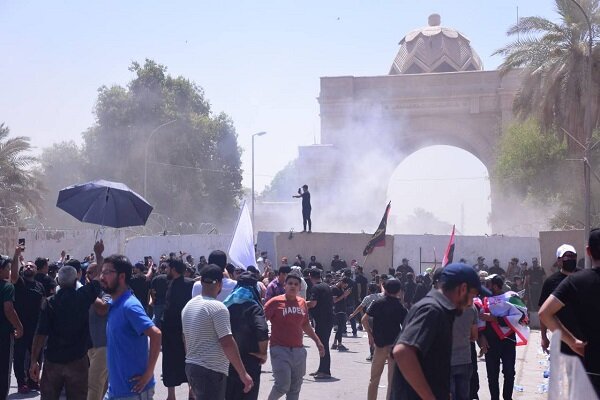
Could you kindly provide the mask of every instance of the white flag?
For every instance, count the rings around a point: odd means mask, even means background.
[[[252,223],[249,209],[244,201],[240,214],[228,253],[229,255],[230,262],[237,267],[240,267],[244,269],[251,265],[256,265],[256,261]]]

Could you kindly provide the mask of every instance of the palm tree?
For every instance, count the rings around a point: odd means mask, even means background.
[[[515,113],[522,119],[533,117],[537,119],[545,132],[557,132],[561,136],[566,131],[581,143],[585,143],[584,123],[585,107],[586,62],[589,56],[588,39],[589,30],[584,16],[573,0],[555,0],[557,12],[560,16],[560,22],[556,23],[541,17],[523,17],[506,33],[511,36],[518,35],[518,39],[495,52],[506,57],[499,69],[504,73],[517,68],[524,68],[523,84],[515,99],[514,106]],[[599,123],[600,85],[600,48],[595,44],[592,54],[592,125],[595,129]],[[577,0],[592,22],[592,36],[596,38],[600,31],[600,0]],[[567,136],[568,149],[572,153],[581,153],[581,147],[571,137]]]
[[[43,186],[40,180],[31,168],[37,164],[37,158],[27,154],[31,149],[28,137],[21,137],[8,138],[10,130],[4,123],[0,123],[0,225],[16,225],[19,220],[21,210],[25,210],[31,214],[39,214],[41,210],[41,205]]]

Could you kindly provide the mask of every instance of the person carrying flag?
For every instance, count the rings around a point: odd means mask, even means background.
[[[492,275],[489,279],[492,297],[484,298],[482,311],[479,316],[482,322],[480,327],[488,343],[488,348],[485,357],[490,395],[492,400],[499,400],[500,396],[499,382],[500,364],[501,362],[504,381],[502,396],[504,400],[511,400],[512,396],[515,378],[516,345],[527,344],[529,333],[527,315],[527,309],[516,293],[504,291],[504,279],[498,275]]]

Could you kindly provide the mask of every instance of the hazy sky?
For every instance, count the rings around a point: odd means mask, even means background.
[[[261,190],[280,169],[297,156],[297,146],[319,142],[319,77],[345,75],[366,76],[387,74],[401,39],[409,30],[426,25],[428,14],[441,13],[442,25],[456,28],[470,38],[486,69],[494,69],[502,61],[490,54],[508,41],[505,32],[516,20],[518,6],[520,16],[538,15],[556,19],[552,0],[488,0],[354,1],[348,0],[306,1],[134,1],[112,0],[34,1],[0,0],[0,120],[8,124],[13,134],[29,136],[38,149],[63,140],[81,141],[81,133],[95,121],[92,111],[100,85],[125,84],[133,77],[127,68],[131,62],[150,58],[167,66],[170,74],[186,76],[202,86],[215,112],[224,111],[233,118],[243,150],[244,184],[250,186],[251,133],[266,130],[269,134],[256,139],[256,187]],[[391,208],[394,214],[410,213],[418,205],[450,223],[460,223],[460,205],[466,201],[466,233],[489,232],[486,221],[489,210],[487,171],[477,159],[451,147],[437,146],[417,152],[400,165],[389,185],[391,198],[399,191],[412,193],[403,205]],[[441,207],[436,193],[447,193],[452,189],[456,194]],[[451,160],[455,162],[451,170],[440,161]],[[431,160],[441,160],[431,167]]]

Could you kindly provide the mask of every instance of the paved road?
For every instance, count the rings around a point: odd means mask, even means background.
[[[347,352],[332,351],[332,373],[334,378],[329,381],[316,381],[307,375],[303,384],[300,399],[325,399],[329,400],[336,399],[365,399],[370,373],[370,363],[364,360],[368,352],[368,343],[366,338],[359,334],[359,338],[344,338],[344,344],[351,350]],[[539,331],[532,331],[530,345],[517,348],[517,368],[516,385],[523,387],[523,392],[514,392],[514,399],[540,400],[548,398],[545,394],[537,394],[538,386],[544,383],[543,372],[546,367],[542,364],[546,358],[539,352]],[[268,360],[263,369],[259,399],[266,399],[273,382],[271,372],[270,363]],[[308,351],[307,372],[315,371],[318,365],[318,354],[313,342],[305,337],[305,342]],[[485,363],[481,359],[478,364],[481,384],[480,399],[485,400],[489,399],[485,369]],[[39,394],[22,395],[16,394],[16,382],[13,375],[9,399],[38,398]],[[156,387],[155,399],[160,400],[166,399],[166,389],[160,381]],[[187,399],[187,386],[181,386],[176,391],[178,399]],[[378,399],[385,400],[386,382],[384,377],[381,382]],[[157,371],[157,377],[160,377],[160,359]]]

